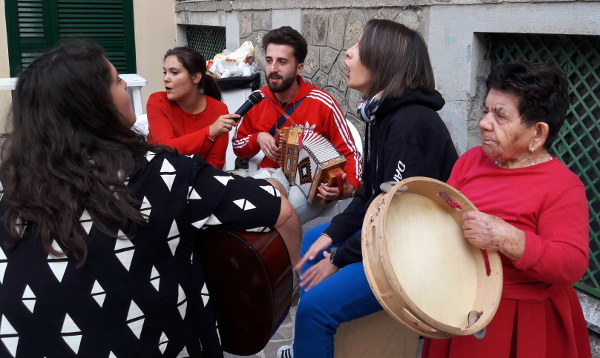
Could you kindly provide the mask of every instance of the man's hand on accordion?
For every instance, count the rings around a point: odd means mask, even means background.
[[[344,199],[354,196],[357,190],[355,187],[347,182],[346,179],[347,174],[342,174],[343,188],[343,194],[340,198],[340,187],[335,187],[329,186],[325,183],[320,184],[318,190],[317,197],[322,198],[326,200],[332,201]]]
[[[277,161],[280,155],[280,151],[279,144],[271,134],[264,132],[259,132],[257,135],[257,142],[259,143],[260,147],[263,152],[268,158],[272,160]]]

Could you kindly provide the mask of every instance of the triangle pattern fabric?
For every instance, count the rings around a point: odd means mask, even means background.
[[[16,355],[17,348],[18,346],[19,338],[16,331],[12,325],[8,321],[6,317],[3,314],[0,318],[0,339],[11,354],[14,358]]]
[[[180,234],[176,221],[174,220],[171,226],[168,236],[168,238],[172,238],[179,235]]]
[[[231,176],[215,176],[215,179],[225,186],[226,186],[229,181],[235,179]]]
[[[116,239],[114,251],[116,256],[124,267],[129,271],[131,266],[135,251],[135,248],[132,242],[128,239],[122,239],[118,238],[120,239]],[[125,236],[119,229],[119,238]]]
[[[0,284],[2,284],[4,280],[4,275],[5,277],[6,270],[8,263],[8,261],[5,253],[1,247],[0,250]]]
[[[171,226],[168,237],[168,244],[171,251],[174,256],[180,241],[180,237],[179,236],[180,234],[176,221],[174,220]]]
[[[61,332],[63,339],[67,344],[72,349],[74,353],[78,353],[82,337],[81,331],[68,314],[67,314],[65,318]]]
[[[168,160],[164,160],[161,169],[160,168],[161,177],[167,186],[169,190],[170,192],[176,175],[176,171],[174,167],[170,164]]]
[[[270,185],[259,186],[261,188],[269,193],[274,196],[279,197],[280,195],[279,191],[274,187]]]
[[[185,317],[186,312],[187,308],[187,298],[184,291],[180,285],[178,288],[178,308],[182,319],[186,318]]]
[[[106,296],[106,294],[103,288],[99,283],[97,280],[94,283],[91,293],[92,297],[96,300],[100,307],[102,307]]]
[[[168,242],[169,247],[171,251],[172,255],[175,255],[176,250],[180,242],[180,238],[178,237],[171,239]]]
[[[174,182],[175,176],[175,174],[161,174],[161,177],[167,186],[169,191],[171,191]]]
[[[89,235],[90,232],[93,225],[93,222],[91,217],[87,210],[84,210],[81,217],[80,218],[80,222],[82,226],[88,235]]]
[[[81,208],[75,217],[75,224],[90,246],[89,263],[81,269],[69,246],[58,237],[51,241],[53,256],[44,251],[41,243],[28,239],[36,235],[31,225],[26,229],[27,240],[13,252],[0,245],[0,294],[9,288],[6,283],[19,282],[17,290],[10,294],[6,306],[15,307],[14,311],[0,313],[0,357],[18,357],[30,348],[40,352],[39,356],[93,356],[116,357],[128,353],[118,347],[139,347],[148,352],[179,355],[215,352],[219,349],[214,315],[209,312],[211,300],[201,267],[202,258],[194,252],[194,246],[186,234],[193,235],[210,225],[229,225],[243,229],[254,226],[257,232],[276,219],[278,201],[275,190],[261,181],[244,182],[235,175],[214,170],[203,162],[197,155],[192,159],[161,152],[136,157],[128,185],[138,204],[136,208],[149,220],[127,226],[119,230],[118,223],[105,222],[107,233],[95,224],[104,223],[92,208]],[[48,334],[39,338],[31,335],[31,327],[50,309],[58,319],[58,323],[47,328]],[[103,333],[97,322],[108,322],[115,333],[108,344],[103,344],[92,336]],[[183,328],[194,332],[194,338],[173,348],[170,339],[179,340],[174,334]],[[145,312],[158,303],[166,302],[158,319],[145,322]],[[56,289],[67,288],[72,298],[83,297],[65,305],[55,298]],[[15,270],[13,260],[25,258],[32,260],[26,264],[31,270]],[[194,321],[194,327],[188,327],[187,307],[203,316]],[[160,175],[171,175],[174,180],[169,191]],[[112,310],[113,304],[119,304],[123,310]],[[106,195],[113,201],[113,190]],[[264,215],[247,215],[264,211]],[[129,287],[136,281],[139,288]],[[0,307],[6,304],[2,295]],[[19,225],[20,234],[26,226]]]
[[[157,270],[155,266],[152,266],[151,275],[150,281],[153,286],[156,290],[157,291],[159,291],[160,283],[160,275]]]
[[[159,342],[159,349],[163,355],[169,342],[169,340],[165,333],[163,331],[162,333]]]
[[[15,225],[15,229],[18,234],[20,234],[21,239],[22,238],[26,230],[27,225],[22,223],[20,219],[21,218],[17,218]]]
[[[149,162],[154,159],[154,158],[156,154],[156,153],[149,151],[148,151],[145,156],[146,160]]]
[[[202,288],[201,292],[201,296],[203,301],[204,306],[206,306],[208,304],[209,298],[209,293],[207,288],[206,283],[205,283]]]
[[[37,298],[31,289],[29,285],[26,285],[26,287],[23,295],[22,298],[24,305],[28,308],[31,313],[33,313],[36,301],[36,297]]]
[[[58,280],[60,282],[62,282],[63,277],[68,266],[68,259],[66,258],[56,258],[52,257],[54,256],[48,255],[47,260],[49,266],[55,276]]]
[[[250,229],[246,230],[249,232],[269,232],[270,230],[270,228],[266,227],[258,227]]]
[[[209,218],[205,218],[203,219],[192,223],[192,227],[193,226],[198,229],[202,228],[206,222],[207,222]]]
[[[161,173],[175,173],[176,171],[176,170],[173,166],[168,160],[164,160],[162,164],[162,166],[160,170]]]
[[[17,348],[18,346],[19,338],[18,336],[16,337],[2,337],[1,340],[12,356],[13,357],[17,356],[16,355]]]
[[[237,199],[239,200],[235,200],[232,202],[245,211],[251,210],[257,208],[252,203],[245,199]]]
[[[136,336],[139,340],[143,326],[145,320],[142,312],[136,304],[132,301],[128,312],[127,319],[127,323],[131,330]]]
[[[151,214],[152,208],[152,207],[149,202],[147,197],[145,196],[144,195],[141,206],[140,211],[144,216],[146,219],[147,222]]]
[[[197,200],[202,199],[200,195],[198,193],[193,186],[189,186],[188,196],[188,200]]]

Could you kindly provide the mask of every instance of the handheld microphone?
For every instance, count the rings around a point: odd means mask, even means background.
[[[260,102],[263,98],[261,94],[257,92],[252,92],[254,93],[251,93],[246,102],[243,103],[235,113],[236,114],[240,115],[240,118],[246,114],[252,107]],[[239,121],[239,118],[236,118],[235,121]]]

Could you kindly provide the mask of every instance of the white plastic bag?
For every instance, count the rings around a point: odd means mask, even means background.
[[[230,52],[226,50],[222,53],[216,54],[212,60],[208,61],[207,68],[211,75],[216,78],[221,78],[238,77],[242,76],[247,77],[251,76],[257,72],[256,66],[252,61],[254,54],[254,48],[251,41],[245,41],[238,49],[233,52]]]

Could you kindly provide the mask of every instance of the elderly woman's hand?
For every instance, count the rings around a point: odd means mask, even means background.
[[[462,215],[462,228],[465,236],[471,244],[481,249],[499,251],[514,261],[518,260],[523,256],[525,247],[525,233],[500,218],[477,211],[469,210]]]

